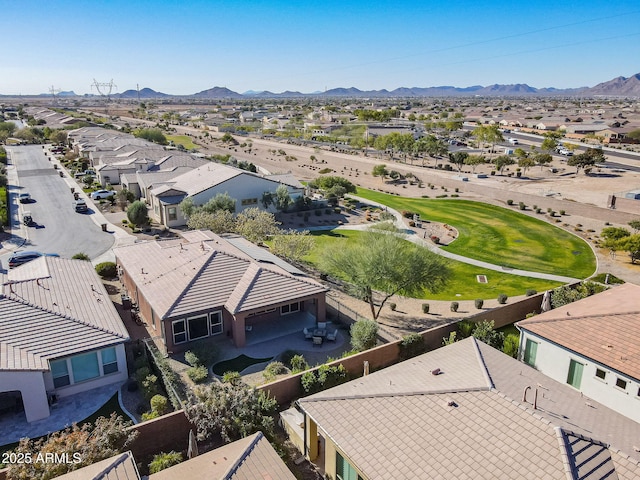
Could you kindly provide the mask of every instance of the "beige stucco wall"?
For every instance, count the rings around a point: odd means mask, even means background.
[[[27,421],[31,422],[48,417],[50,413],[48,402],[47,393],[43,376],[43,372],[37,371],[0,371],[0,391],[6,392],[11,391],[21,391],[23,403]]]

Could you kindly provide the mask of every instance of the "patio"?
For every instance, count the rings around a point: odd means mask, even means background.
[[[4,445],[16,442],[25,437],[35,438],[55,432],[82,421],[100,409],[120,388],[121,384],[111,384],[66,397],[60,398],[50,407],[51,415],[44,419],[30,423],[27,422],[24,412],[13,414],[8,413],[0,416],[0,444]]]

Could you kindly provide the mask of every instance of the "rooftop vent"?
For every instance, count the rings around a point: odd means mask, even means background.
[[[440,368],[437,368],[431,371],[432,376],[433,375],[436,376],[441,374],[442,372]]]

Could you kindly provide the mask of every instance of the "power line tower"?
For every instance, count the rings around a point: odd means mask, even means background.
[[[114,84],[113,79],[107,83],[99,83],[94,77],[94,81],[91,87],[96,89],[96,91],[100,94],[103,99],[104,97],[108,103],[110,100],[110,96],[114,88],[117,88],[117,85]],[[107,89],[109,90],[102,90]]]
[[[57,106],[57,99],[56,95],[60,93],[61,91],[61,89],[57,89],[52,85],[49,89],[49,93],[52,95],[53,99],[53,105],[56,106]]]

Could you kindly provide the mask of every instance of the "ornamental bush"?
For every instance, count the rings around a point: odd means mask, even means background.
[[[96,265],[95,269],[97,274],[102,278],[113,278],[117,276],[117,270],[115,262],[103,262]]]

